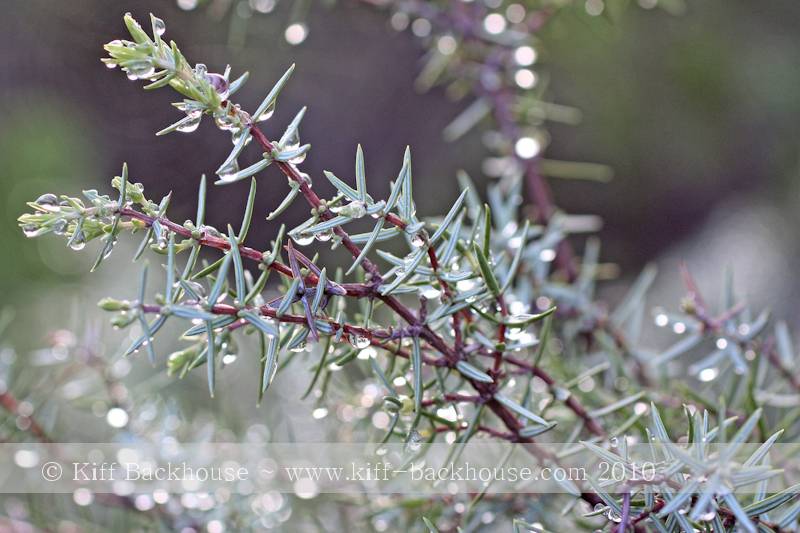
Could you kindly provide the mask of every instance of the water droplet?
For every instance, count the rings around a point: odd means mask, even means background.
[[[246,135],[249,136],[250,130],[249,132],[249,127],[241,126],[233,130],[232,131],[231,140],[234,145],[238,144],[242,137]],[[252,138],[253,137],[249,137],[245,142],[245,146],[249,143]]]
[[[524,66],[529,66],[535,62],[537,57],[537,53],[535,49],[529,46],[519,46],[514,52],[514,56],[515,60],[519,65]]]
[[[220,233],[217,229],[212,226],[203,225],[200,229],[203,232],[210,236],[221,237]]]
[[[78,235],[73,238],[69,244],[70,248],[75,251],[79,251],[85,248],[86,242],[84,233],[81,230]]]
[[[435,287],[429,286],[422,286],[419,291],[422,296],[429,300],[436,299],[441,295],[441,291]]]
[[[361,360],[368,360],[377,356],[377,351],[372,346],[368,346],[361,350],[358,355],[357,358]]]
[[[36,236],[38,232],[38,226],[37,226],[33,224],[27,224],[23,226],[22,227],[23,232],[26,237],[31,238]]]
[[[288,163],[295,165],[301,164],[306,159],[307,153],[308,152],[303,152],[298,155],[288,160]]]
[[[554,397],[559,401],[565,401],[569,398],[571,394],[570,391],[564,388],[560,387],[554,389]]]
[[[601,503],[598,503],[594,505],[594,511],[597,512],[598,512],[604,509],[605,507],[605,505]]]
[[[198,111],[192,111],[194,112],[187,113],[187,117],[181,121],[180,125],[176,129],[177,131],[185,133],[189,133],[193,132],[197,130],[201,121],[202,113]]]
[[[306,342],[304,341],[298,344],[290,349],[292,352],[300,352],[305,351],[306,347]]]
[[[229,94],[229,85],[228,81],[221,75],[217,73],[209,73],[205,75],[205,78],[214,89],[219,95],[222,100],[226,100]]]
[[[222,363],[225,365],[229,365],[235,362],[237,358],[238,357],[234,354],[225,354],[222,359]]]
[[[403,260],[402,271],[406,272],[414,269],[414,265],[416,258],[418,254],[413,252],[405,256]]]
[[[205,64],[199,63],[195,65],[194,71],[196,75],[201,76],[205,76],[207,72],[207,67]]]
[[[127,425],[129,418],[128,413],[124,410],[118,407],[116,407],[109,409],[106,416],[106,420],[109,425],[115,428],[121,428]]]
[[[360,218],[366,215],[366,207],[362,202],[358,201],[353,201],[343,206],[335,207],[331,208],[331,212],[352,218]]]
[[[613,438],[609,439],[609,443],[611,447],[617,447],[618,445],[618,438],[616,437],[611,437]]]
[[[423,232],[419,232],[412,236],[411,241],[410,241],[412,246],[416,248],[419,248],[423,246],[425,242],[424,235],[421,233]]]
[[[543,249],[539,254],[539,259],[544,262],[551,262],[555,259],[556,255],[555,250],[551,249]]]
[[[155,73],[155,69],[152,63],[148,60],[143,60],[130,63],[127,64],[124,68],[128,78],[131,80],[144,79],[150,78]]]
[[[416,430],[412,430],[410,433],[407,441],[403,450],[408,453],[414,453],[420,450],[422,445],[422,437],[420,433]]]
[[[299,23],[293,23],[287,27],[285,31],[284,36],[287,42],[292,45],[297,45],[303,42],[306,38],[308,34],[308,29],[305,24]]]
[[[259,122],[267,120],[272,117],[275,111],[275,101],[273,101],[262,113],[255,118],[256,122]]]
[[[359,349],[363,349],[367,348],[370,344],[370,339],[366,336],[354,334],[350,336],[350,343],[355,347]]]
[[[456,287],[459,291],[463,291],[465,292],[470,290],[475,287],[475,281],[471,279],[461,280],[456,283]]]
[[[54,223],[53,228],[53,233],[57,235],[62,235],[66,232],[67,226],[67,221],[63,219],[59,219]]]
[[[117,238],[115,236],[108,245],[104,248],[103,255],[103,259],[104,259],[108,258],[111,254],[113,250],[114,245],[115,246],[117,242]]]
[[[185,280],[186,285],[187,285],[198,295],[202,297],[206,294],[204,286],[197,282],[189,280]]]
[[[50,193],[46,193],[37,198],[35,202],[36,203],[41,206],[54,206],[58,204],[58,200],[55,194]]]
[[[214,115],[214,119],[216,124],[218,128],[224,131],[231,131],[236,132],[238,125],[234,115],[231,115],[228,111],[224,110]]]
[[[239,172],[240,168],[239,167],[238,161],[235,159],[223,167],[219,169],[217,173],[220,179],[225,182],[229,182],[233,180],[235,176],[235,174]]]
[[[541,143],[535,137],[522,137],[515,142],[515,152],[520,158],[529,159],[536,157],[541,150]]]
[[[163,20],[157,17],[152,17],[152,24],[153,30],[155,35],[159,36],[163,36],[166,30],[165,24]]]
[[[310,244],[314,241],[314,235],[309,233],[301,233],[297,234],[292,234],[291,236],[294,242],[300,246],[306,246]]]
[[[321,242],[326,242],[330,241],[333,236],[333,231],[324,231],[318,233],[314,235],[315,239]]]
[[[700,371],[698,377],[700,381],[707,382],[713,381],[719,374],[719,369],[712,367],[706,368]]]
[[[609,509],[607,514],[607,518],[611,521],[616,523],[620,523],[621,521],[621,516],[614,511],[613,509]]]

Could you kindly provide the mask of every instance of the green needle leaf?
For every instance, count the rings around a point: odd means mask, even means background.
[[[225,283],[228,269],[233,258],[233,254],[228,253],[223,259],[218,271],[216,280],[208,297],[208,305],[211,306],[215,305],[221,293]]]
[[[293,278],[291,283],[289,287],[276,312],[276,315],[279,317],[283,316],[289,308],[297,292],[298,287],[300,286],[301,280],[300,278]]]
[[[284,146],[298,131],[299,125],[303,118],[306,111],[307,107],[303,106],[290,123],[278,143],[280,146]]]
[[[244,319],[270,338],[277,337],[279,336],[279,330],[272,320],[266,320],[255,312],[249,310],[240,312],[239,316]]]
[[[295,68],[295,64],[292,64],[273,87],[261,103],[252,116],[257,119],[265,114],[269,109],[274,108],[275,102],[278,96],[292,74]]]
[[[300,187],[298,183],[293,181],[289,181],[290,190],[286,197],[282,201],[276,209],[269,213],[266,219],[268,220],[272,220],[274,219],[285,211],[285,209],[289,207],[300,191]]]
[[[267,353],[263,368],[262,375],[261,391],[262,395],[266,392],[273,380],[278,368],[278,358],[279,336],[275,336],[268,339]]]
[[[327,171],[323,171],[325,176],[338,191],[352,201],[359,201],[360,197],[359,192],[354,189],[337,177],[331,172]]]
[[[262,292],[270,275],[271,269],[264,269],[247,294],[243,303],[245,305],[252,301],[254,298]]]
[[[408,222],[412,222],[416,220],[413,198],[413,190],[411,166],[411,160],[410,147],[406,147],[404,158],[403,168],[405,169],[405,177],[402,181],[403,188],[400,203],[400,212],[402,217]]]
[[[166,294],[165,298],[167,303],[171,303],[173,300],[173,288],[175,281],[174,263],[175,253],[175,238],[174,233],[170,232],[168,244],[168,257],[166,269],[167,270],[166,287]]]
[[[362,148],[359,143],[357,147],[355,169],[357,189],[359,195],[359,199],[363,204],[367,204],[367,194],[366,181],[364,157]]]
[[[206,322],[207,346],[207,377],[209,393],[212,398],[214,397],[215,389],[216,352],[213,328],[211,320]]]
[[[549,425],[549,422],[534,413],[528,409],[515,402],[502,394],[495,394],[495,399],[500,403],[520,415],[538,424],[545,425]]]
[[[492,218],[491,209],[488,204],[484,204],[483,238],[483,252],[486,257],[490,255],[491,248]]]
[[[269,166],[271,162],[269,159],[262,158],[261,160],[235,173],[223,180],[221,179],[215,182],[216,185],[226,185],[240,181],[254,175]]]
[[[244,272],[238,244],[231,225],[228,225],[228,232],[230,247],[228,254],[232,257],[232,261],[234,266],[234,270],[236,289],[236,297],[240,305],[244,302],[246,296]]]
[[[229,84],[228,92],[229,96],[234,94],[245,84],[249,77],[249,72],[245,72]]]
[[[201,177],[200,183],[198,191],[198,204],[195,225],[198,229],[204,224],[205,213],[206,200],[207,186],[206,175],[204,173]]]
[[[422,369],[422,358],[419,337],[414,336],[413,339],[411,364],[413,372],[413,381],[415,408],[415,414],[419,416],[422,409],[423,388]]]
[[[228,157],[226,159],[215,172],[218,175],[224,174],[225,169],[231,168],[251,138],[251,135],[248,131],[247,133],[240,135]]]
[[[466,197],[468,190],[464,190],[453,205],[433,235],[430,239],[430,244],[434,245],[450,226],[453,222],[460,210]]]
[[[489,375],[467,362],[462,360],[457,362],[456,367],[459,372],[466,377],[473,380],[484,383],[493,383],[494,381]]]
[[[500,292],[500,288],[491,266],[489,263],[487,258],[479,248],[477,244],[473,242],[473,252],[477,259],[482,276],[487,286],[494,296],[499,296]]]
[[[249,192],[245,211],[240,231],[237,238],[237,242],[240,243],[244,242],[250,227],[253,214],[256,190],[256,180],[253,176],[251,179],[251,184]]]
[[[384,224],[384,220],[382,217],[375,225],[366,242],[363,246],[360,253],[345,274],[347,275],[351,274],[361,263],[377,240]]]
[[[312,314],[316,314],[320,307],[327,283],[327,277],[326,268],[323,267],[319,276],[318,282],[316,288],[313,301],[311,305]]]

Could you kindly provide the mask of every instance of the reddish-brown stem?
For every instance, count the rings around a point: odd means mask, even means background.
[[[492,372],[497,377],[500,373],[503,357],[503,353],[497,348],[494,352],[494,360]],[[497,301],[501,314],[504,320],[508,315],[508,310],[502,294],[497,296]],[[497,336],[497,341],[500,345],[505,342],[506,326],[504,322],[502,322],[498,325]]]
[[[580,418],[582,419],[587,429],[592,433],[601,437],[606,437],[606,432],[598,421],[594,419],[573,394],[570,394],[564,401],[565,405],[571,410]],[[557,385],[555,379],[538,366],[533,366],[526,362],[509,355],[504,358],[509,363],[524,369],[543,380],[553,392]]]
[[[13,415],[24,417],[28,423],[28,427],[25,429],[40,441],[48,443],[52,441],[44,430],[36,421],[33,416],[23,415],[19,413],[20,404],[14,395],[8,392],[0,394],[0,406]]]
[[[451,288],[448,283],[441,278],[440,273],[440,265],[435,250],[426,237],[425,242],[425,246],[427,246],[427,253],[432,267],[441,287],[446,299],[451,301],[454,295]],[[461,316],[462,312],[458,311],[452,316],[455,345],[455,351],[458,352],[462,349],[463,343],[461,328]]]
[[[334,331],[342,330],[347,334],[367,337],[373,345],[380,347],[392,352],[401,357],[409,359],[410,355],[405,351],[384,346],[380,341],[393,338],[393,332],[383,329],[371,329],[344,323],[340,323],[328,318],[318,317],[316,319],[328,323]],[[265,305],[257,308],[248,308],[251,310],[255,310],[261,315],[284,323],[307,324],[307,318],[301,315],[285,314],[278,316],[277,310]],[[244,308],[239,308],[226,304],[216,304],[207,310],[213,314],[224,315],[236,315]],[[161,314],[165,311],[160,305],[142,304],[139,308],[144,312],[150,314]],[[423,362],[436,366],[443,366],[441,360],[423,355]],[[244,319],[227,326],[232,330],[236,330],[248,324]]]
[[[376,285],[370,284],[343,284],[348,296],[361,297],[376,297],[381,300],[409,324],[414,325],[419,325],[419,321],[413,311],[401,303],[394,297],[381,295],[376,292]],[[420,335],[438,351],[453,359],[454,351],[447,345],[443,339],[427,326],[420,326]],[[225,239],[211,235],[203,234],[198,241],[200,245],[225,251],[230,248],[230,243]],[[166,228],[186,238],[193,238],[190,230],[163,217],[157,219]],[[156,218],[130,208],[124,208],[119,211],[121,215],[140,220],[148,225],[152,225]],[[262,263],[263,254],[259,251],[245,246],[240,246],[239,251],[241,256],[247,259]],[[279,262],[273,262],[269,267],[291,278],[291,268]],[[306,280],[311,284],[316,284],[318,280],[317,276],[312,273],[307,276]],[[360,253],[360,249],[347,238],[352,246],[351,252],[356,256]],[[361,265],[365,265],[369,260],[365,259]],[[376,269],[377,268],[373,263],[369,263]]]
[[[621,520],[615,531],[618,533],[625,533],[628,527],[630,516],[630,512],[631,496],[630,492],[626,492],[623,496],[623,502],[622,509]]]
[[[479,403],[483,400],[480,396],[451,393],[445,393],[442,398],[438,398],[423,400],[422,405],[427,406],[439,404],[445,401],[449,402],[472,403]]]
[[[142,221],[150,227],[156,219],[163,226],[176,234],[186,238],[193,238],[191,231],[165,217],[152,217],[131,208],[122,208],[119,212],[123,216]],[[230,248],[230,242],[226,239],[205,233],[196,241],[202,246],[227,252]],[[341,285],[347,292],[346,296],[361,297],[374,295],[375,289],[371,284],[353,283]],[[239,245],[239,254],[244,258],[263,264],[264,252],[245,246]],[[286,265],[278,261],[273,261],[269,264],[269,268],[287,277],[292,278],[291,269]],[[317,285],[319,278],[312,272],[305,277],[306,285]]]
[[[645,511],[640,514],[632,519],[631,522],[634,526],[645,520],[654,514],[656,514],[667,504],[663,499],[658,499],[652,508]]]
[[[476,428],[480,431],[501,439],[505,440],[514,441],[516,436],[512,433],[505,432],[483,425],[481,425]]]

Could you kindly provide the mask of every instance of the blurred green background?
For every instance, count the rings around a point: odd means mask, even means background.
[[[83,188],[108,189],[109,180],[127,160],[133,177],[156,199],[173,190],[171,217],[179,222],[193,215],[199,175],[213,172],[228,153],[228,139],[206,121],[196,133],[155,138],[154,132],[180,117],[168,103],[176,98],[167,90],[150,93],[100,64],[103,43],[123,35],[122,14],[129,10],[142,20],[150,10],[166,20],[168,37],[177,41],[188,58],[221,72],[229,62],[235,75],[249,69],[251,78],[236,100],[252,108],[291,62],[299,66],[266,132],[277,135],[301,106],[308,105],[302,137],[314,147],[304,166],[322,195],[331,191],[320,175],[325,168],[344,176],[351,172],[356,143],[364,144],[372,194],[384,194],[399,169],[405,144],[411,144],[419,212],[424,215],[441,213],[456,196],[455,172],[462,167],[481,182],[481,161],[487,155],[478,130],[451,145],[442,140],[441,130],[468,102],[449,102],[440,88],[418,95],[412,83],[421,66],[421,45],[413,35],[391,30],[385,13],[348,0],[311,8],[304,16],[311,33],[300,46],[288,45],[282,31],[296,15],[285,0],[268,16],[251,11],[245,3],[215,1],[188,11],[167,0],[114,1],[82,0],[63,2],[7,0],[0,24],[0,199],[2,203],[0,285],[4,304],[18,313],[6,340],[23,351],[42,344],[48,330],[107,319],[93,305],[101,295],[131,297],[129,254],[121,249],[99,274],[86,275],[93,254],[65,252],[60,239],[25,240],[14,222],[30,200],[45,192],[77,194]],[[540,73],[549,78],[551,101],[581,108],[584,122],[577,126],[553,126],[548,158],[604,162],[616,170],[611,184],[554,182],[557,202],[571,212],[599,214],[603,219],[604,260],[619,263],[625,281],[651,260],[663,265],[658,295],[669,295],[663,305],[677,305],[675,262],[684,257],[716,292],[723,267],[732,265],[745,292],[781,313],[790,312],[799,287],[792,273],[797,267],[796,223],[799,113],[800,4],[787,0],[757,3],[740,0],[691,1],[677,13],[630,4],[600,17],[588,17],[581,2],[559,14],[541,34]],[[208,220],[219,227],[238,222],[248,187],[244,183],[211,191]],[[284,179],[271,169],[260,176],[256,213],[265,214],[277,205],[286,189]],[[257,216],[248,241],[264,249],[278,227]],[[288,225],[301,221],[306,213],[298,202],[285,218]]]

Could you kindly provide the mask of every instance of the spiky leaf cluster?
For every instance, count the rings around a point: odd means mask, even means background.
[[[526,182],[542,183],[533,163],[510,165],[488,189],[485,204],[465,173],[459,176],[461,192],[442,217],[419,216],[414,203],[411,151],[407,149],[387,199],[369,195],[366,159],[359,146],[352,175],[324,173],[337,192],[324,200],[313,191],[313,179],[299,169],[310,149],[299,141],[303,108],[275,142],[258,129],[257,121],[268,118],[292,71],[291,67],[251,114],[228,99],[241,84],[188,63],[175,45],[163,42],[164,24],[154,17],[152,38],[128,15],[125,20],[133,40],[109,43],[107,64],[124,68],[132,78],[149,80],[149,88],[170,86],[186,98],[176,106],[188,115],[162,132],[194,130],[203,115],[212,115],[218,128],[232,133],[234,145],[217,171],[219,185],[251,178],[247,207],[238,228],[217,229],[205,224],[206,180],[201,179],[197,219],[179,225],[168,218],[169,195],[156,204],[124,173],[113,181],[118,200],[89,190],[83,199],[45,195],[29,205],[35,211],[19,218],[26,235],[65,234],[74,249],[91,240],[102,240],[97,267],[123,232],[145,233],[140,249],[158,253],[164,268],[143,268],[139,288],[100,305],[116,313],[115,325],[140,329],[127,354],[146,349],[152,361],[179,377],[204,366],[210,392],[216,391],[217,375],[239,353],[258,345],[256,393],[260,401],[277,372],[312,366],[306,395],[314,391],[323,402],[333,374],[344,370],[365,374],[379,384],[385,398],[372,408],[390,416],[378,440],[467,442],[485,436],[529,444],[538,439],[563,443],[562,455],[584,446],[604,458],[625,462],[625,453],[609,452],[613,442],[656,438],[666,451],[656,482],[611,494],[599,483],[565,483],[565,496],[543,496],[539,503],[524,506],[514,526],[519,530],[558,531],[599,527],[656,531],[779,531],[795,526],[798,512],[794,489],[770,496],[760,488],[752,501],[741,501],[734,488],[771,479],[774,474],[762,461],[782,428],[796,438],[797,407],[782,397],[800,387],[791,367],[797,358],[785,327],[779,324],[774,336],[766,313],[753,316],[728,290],[716,313],[688,273],[684,274],[688,293],[679,316],[656,311],[655,325],[672,327],[682,340],[665,350],[642,345],[648,309],[645,298],[655,272],[648,268],[613,310],[596,298],[596,286],[604,272],[598,240],[589,238],[578,260],[568,237],[587,230],[586,218],[569,216],[542,202],[533,217],[521,202]],[[252,217],[257,215],[256,185],[270,165],[288,179],[288,190],[268,217],[277,218],[290,203],[302,198],[310,208],[308,220],[286,232],[282,229],[266,251],[245,245]],[[706,446],[716,440],[734,447],[755,435],[767,447],[741,465],[708,453]],[[669,380],[684,368],[668,364],[699,357],[694,364],[701,386],[676,402]],[[165,323],[181,321],[186,348],[165,357],[157,351],[158,334]],[[440,502],[425,502],[425,525],[459,523],[465,516]],[[343,266],[323,266],[309,247],[316,243],[344,249],[350,256]],[[469,512],[519,512],[478,494]],[[687,446],[673,439],[684,402],[688,416]],[[260,148],[257,161],[242,168],[238,161],[251,141]],[[159,272],[159,293],[147,300],[152,271]],[[391,504],[418,516],[411,503],[394,499]],[[214,250],[218,257],[200,262],[200,249]],[[558,465],[559,457],[535,456],[543,464]],[[370,220],[365,232],[354,234],[349,229]],[[732,441],[724,440],[728,427],[735,431]]]

